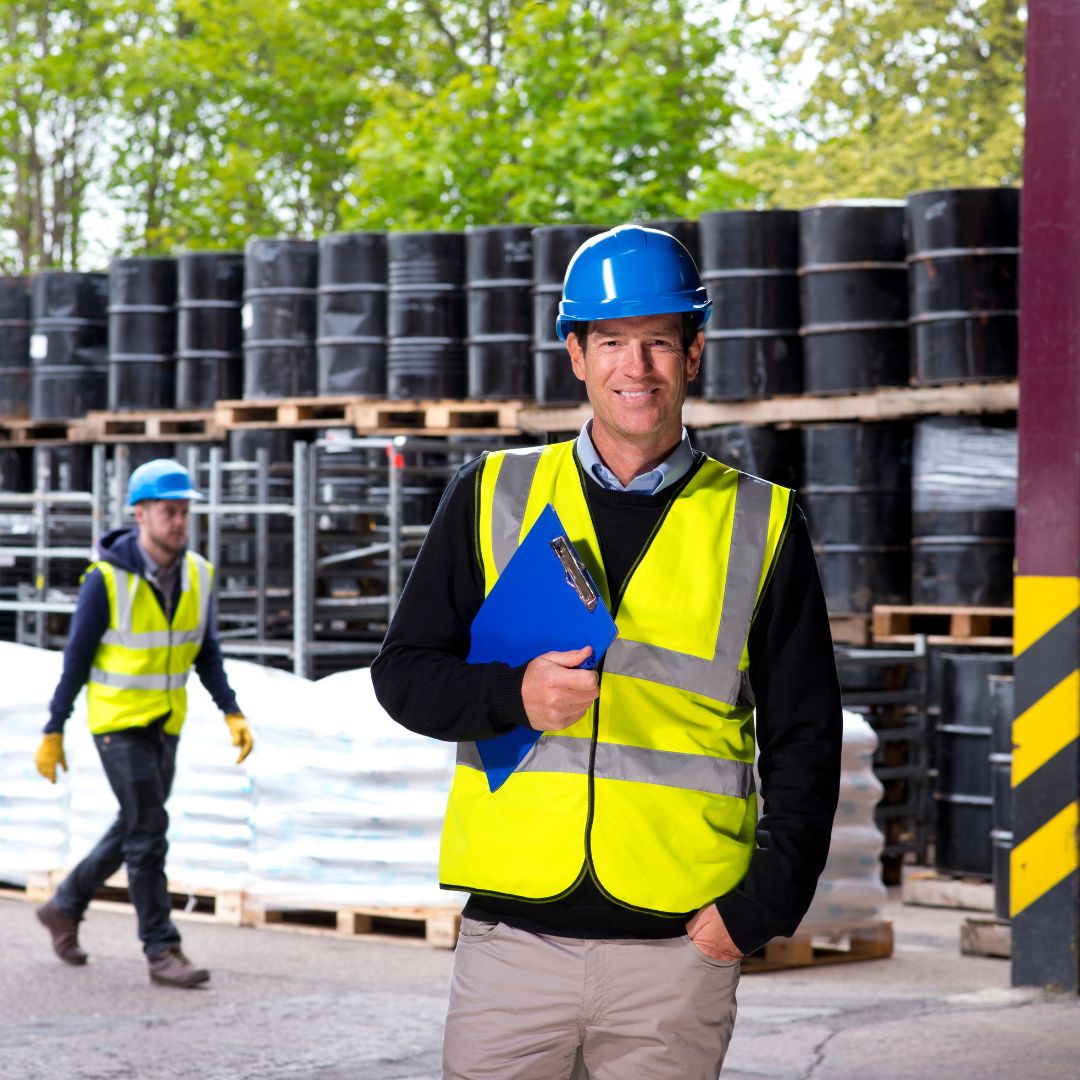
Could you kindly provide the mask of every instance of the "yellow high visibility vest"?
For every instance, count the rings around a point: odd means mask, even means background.
[[[733,889],[744,878],[755,844],[753,698],[748,678],[747,642],[753,618],[786,533],[794,493],[706,458],[681,486],[637,561],[621,596],[611,596],[572,443],[487,454],[478,481],[478,546],[488,592],[546,503],[552,503],[615,619],[619,633],[600,666],[600,697],[580,720],[563,731],[544,733],[510,778],[492,794],[474,743],[461,743],[442,836],[440,880],[445,887],[536,901],[555,899],[571,891],[587,872],[609,898],[629,908],[670,915],[692,912]]]
[[[180,569],[181,585],[178,602],[170,624],[147,581],[141,576],[101,560],[90,567],[101,571],[109,600],[109,626],[94,654],[88,686],[88,714],[91,733],[99,734],[148,725],[168,713],[164,731],[178,735],[186,717],[187,703],[186,683],[206,633],[213,576],[212,564],[194,552],[186,552]]]

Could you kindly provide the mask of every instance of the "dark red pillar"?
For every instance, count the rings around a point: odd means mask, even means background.
[[[1016,705],[1013,732],[1014,835],[1011,862],[1012,984],[1053,986],[1075,993],[1080,989],[1080,885],[1078,879],[1080,808],[1080,615],[1080,2],[1076,0],[1030,0],[1028,11],[1026,137],[1021,226],[1019,476],[1014,640]]]

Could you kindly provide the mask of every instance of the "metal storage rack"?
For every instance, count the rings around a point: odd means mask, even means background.
[[[13,573],[6,576],[9,582],[0,591],[0,611],[14,613],[13,640],[43,648],[63,643],[63,636],[57,633],[50,617],[74,612],[77,574],[57,574],[56,563],[88,563],[105,525],[106,487],[105,446],[93,446],[91,461],[91,483],[89,492],[52,490],[51,448],[34,447],[35,490],[30,493],[0,492],[0,555]]]
[[[933,838],[929,745],[930,735],[927,717],[927,660],[925,639],[919,636],[911,650],[834,647],[844,707],[864,716],[880,739],[873,763],[873,771],[885,789],[874,815],[885,838],[882,876],[885,884],[899,884],[904,858],[910,854],[915,862],[925,865]]]
[[[192,503],[190,546],[210,559],[217,569],[218,628],[224,653],[286,666],[309,678],[368,660],[377,652],[405,580],[446,483],[461,462],[493,446],[493,439],[407,436],[346,437],[336,431],[310,442],[295,440],[290,465],[272,464],[265,449],[257,449],[254,461],[228,461],[221,446],[190,446],[180,455],[208,501]],[[46,456],[37,472],[39,489],[32,494],[0,495],[0,557],[7,556],[18,572],[18,584],[0,596],[0,610],[16,612],[15,640],[43,647],[62,647],[66,638],[66,619],[50,625],[48,616],[72,614],[77,594],[74,578],[63,592],[53,588],[49,562],[61,559],[89,562],[102,532],[131,520],[125,497],[130,467],[128,448],[119,443],[108,460],[105,445],[94,445],[91,492],[50,492]],[[57,507],[76,508],[83,530],[76,545],[56,542]],[[50,452],[39,446],[34,457]]]

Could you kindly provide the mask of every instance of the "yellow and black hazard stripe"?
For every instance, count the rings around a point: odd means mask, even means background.
[[[1057,949],[1040,947],[1040,929],[1057,928],[1058,945],[1075,960],[1075,941],[1061,940],[1060,927],[1076,926],[1080,805],[1080,577],[1018,576],[1015,580],[1015,618],[1014,629],[1015,717],[1013,725],[1013,847],[1010,860],[1010,907],[1014,930],[1014,964],[1016,935],[1030,942],[1033,967],[1045,966],[1049,975],[1056,966],[1051,955]]]

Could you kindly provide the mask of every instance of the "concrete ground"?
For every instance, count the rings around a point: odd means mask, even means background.
[[[453,954],[414,943],[397,945],[190,921],[179,922],[189,955],[214,973],[207,989],[184,992],[150,985],[135,938],[133,916],[125,911],[92,910],[81,934],[92,960],[84,969],[67,968],[54,958],[29,902],[0,898],[0,1076],[6,1080],[238,1080],[437,1080],[441,1027]],[[896,948],[892,958],[743,976],[739,991],[739,1018],[723,1077],[729,1080],[1059,1080],[1080,1078],[1080,999],[1010,987],[1008,961],[962,956],[957,945],[964,912],[899,905],[897,896],[885,914],[895,922]]]

